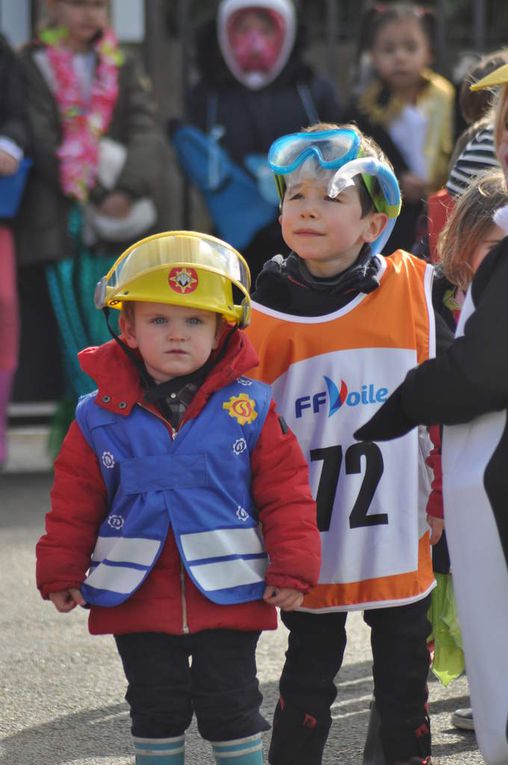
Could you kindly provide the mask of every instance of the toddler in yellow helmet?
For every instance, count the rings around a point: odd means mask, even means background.
[[[257,765],[263,762],[261,733],[269,727],[259,712],[261,697],[256,677],[255,650],[260,631],[277,627],[276,608],[294,610],[317,580],[321,553],[315,506],[308,484],[307,468],[296,439],[277,412],[268,387],[244,375],[258,360],[243,330],[250,315],[249,270],[241,255],[223,241],[195,232],[165,232],[137,242],[122,255],[96,287],[95,303],[107,313],[119,308],[121,335],[102,346],[84,349],[79,356],[82,368],[97,382],[97,390],[82,399],[55,465],[55,481],[45,534],[37,544],[37,584],[42,594],[64,613],[78,605],[89,606],[89,627],[91,634],[113,634],[126,676],[137,765],[181,765],[184,761],[184,736],[195,712],[201,735],[212,743],[215,762]]]

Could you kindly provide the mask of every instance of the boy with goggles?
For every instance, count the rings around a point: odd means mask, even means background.
[[[435,353],[436,337],[431,297],[432,267],[400,250],[387,258],[379,253],[401,208],[397,180],[380,149],[354,126],[319,125],[301,133],[281,137],[271,146],[269,158],[281,197],[280,221],[285,242],[293,250],[285,260],[280,255],[267,262],[256,283],[249,335],[261,358],[254,375],[271,384],[274,398],[299,440],[308,462],[322,544],[322,563],[319,582],[296,611],[281,616],[291,635],[280,685],[280,699],[275,714],[269,760],[272,765],[319,765],[331,723],[330,708],[337,694],[333,679],[340,668],[346,643],[346,612],[361,609],[372,632],[376,708],[379,714],[381,744],[386,765],[417,765],[430,762],[430,728],[426,705],[429,662],[427,612],[434,583],[429,545],[441,535],[442,519],[426,517],[429,483],[424,457],[428,441],[426,431],[390,444],[356,443],[352,434],[367,412],[374,412],[401,380],[410,365]]]
[[[96,307],[120,310],[121,337],[80,353],[81,368],[98,383],[98,390],[82,398],[55,466],[55,480],[45,533],[37,545],[37,583],[43,597],[51,600],[59,612],[70,612],[77,604],[90,606],[89,627],[91,634],[113,634],[126,674],[137,765],[183,765],[184,737],[195,711],[201,735],[212,743],[216,763],[263,764],[261,732],[270,728],[259,712],[261,698],[256,677],[255,649],[261,630],[277,628],[276,607],[294,609],[318,579],[320,545],[306,464],[297,442],[276,410],[267,385],[244,376],[258,359],[242,328],[248,324],[250,275],[245,261],[231,246],[213,237],[192,232],[168,232],[143,239],[127,249],[96,288]],[[234,290],[242,297],[235,304]]]

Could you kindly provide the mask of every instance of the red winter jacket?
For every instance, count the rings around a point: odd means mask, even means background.
[[[320,539],[316,524],[316,508],[309,488],[306,461],[292,432],[283,432],[273,401],[252,456],[252,491],[258,510],[269,560],[266,583],[278,587],[293,587],[305,593],[317,582],[320,564]],[[37,545],[37,584],[44,599],[53,592],[79,587],[85,577],[100,525],[107,513],[107,495],[96,456],[86,441],[77,424],[73,421],[55,464],[55,479],[51,494],[51,509],[46,518],[46,532]],[[244,630],[274,629],[277,625],[276,609],[261,600],[233,606],[212,604],[193,584],[182,565],[173,535],[170,531],[161,555],[144,584],[124,603],[115,607],[90,607],[89,630],[93,634],[157,631],[175,635],[207,629],[230,628]],[[98,384],[97,404],[103,408],[128,416],[133,406],[142,405],[160,419],[160,413],[144,402],[138,371],[114,340],[102,346],[84,350],[79,355],[81,366]],[[243,332],[235,332],[225,356],[212,370],[186,411],[184,421],[199,415],[209,396],[257,364],[256,354]],[[172,431],[168,423],[168,439]]]

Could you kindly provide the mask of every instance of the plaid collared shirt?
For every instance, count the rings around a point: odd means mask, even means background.
[[[164,407],[164,414],[169,421],[173,429],[177,430],[185,414],[187,408],[194,397],[200,385],[193,382],[185,385],[179,390],[171,394],[163,399]]]

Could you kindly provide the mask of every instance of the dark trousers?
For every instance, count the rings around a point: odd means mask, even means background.
[[[381,723],[381,738],[387,764],[413,756],[425,756],[430,754],[430,729],[427,711],[429,656],[426,639],[431,630],[427,615],[430,597],[409,605],[364,611],[364,620],[371,628],[371,640],[373,659],[374,694]],[[346,612],[315,614],[300,612],[282,613],[282,620],[290,631],[285,664],[280,681],[280,694],[283,705],[311,716],[326,729],[331,721],[330,708],[337,695],[334,679],[342,664],[346,641]],[[275,725],[272,739],[272,743],[278,733]]]
[[[195,711],[200,734],[209,741],[226,741],[253,735],[270,727],[259,712],[262,698],[257,681],[255,651],[260,632],[244,632],[233,630],[208,630],[190,635],[175,636],[162,633],[137,633],[114,636],[128,683],[126,699],[130,706],[133,736],[147,738],[165,738],[181,736],[188,727]]]

